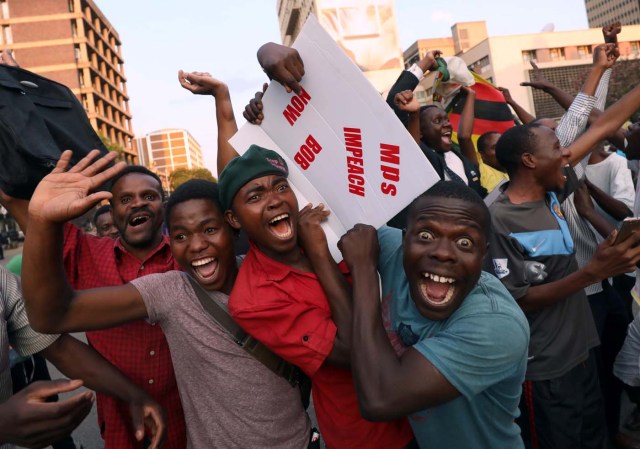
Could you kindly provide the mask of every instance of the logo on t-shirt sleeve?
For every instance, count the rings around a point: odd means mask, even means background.
[[[494,270],[495,274],[498,278],[499,279],[501,279],[509,275],[510,271],[508,267],[508,259],[504,258],[505,259],[493,259]]]

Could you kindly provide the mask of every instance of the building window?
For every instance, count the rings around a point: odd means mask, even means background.
[[[529,63],[531,61],[537,62],[537,57],[536,50],[525,50],[527,51],[522,51],[523,62],[525,63]]]
[[[637,54],[640,50],[640,43],[636,41],[632,42],[630,42],[630,46],[631,50],[632,53]]]
[[[79,46],[75,46],[74,49],[74,54],[76,62],[79,62],[80,60],[81,54]]]
[[[586,58],[590,58],[592,55],[592,47],[590,46],[578,46],[577,49],[579,57],[579,58],[583,59]]]
[[[3,26],[2,29],[2,34],[0,37],[0,44],[11,44],[13,43],[12,34],[10,26]]]
[[[553,48],[549,50],[550,54],[550,57],[552,61],[560,61],[565,60],[565,55],[564,48]]]
[[[0,17],[4,19],[9,19],[10,17],[9,12],[9,8],[7,0],[1,0],[0,3]]]
[[[74,8],[74,4],[75,0],[68,0],[68,8],[69,12],[74,12],[75,6]]]

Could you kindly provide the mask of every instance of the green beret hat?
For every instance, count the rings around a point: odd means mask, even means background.
[[[286,163],[282,157],[274,151],[263,148],[257,145],[251,145],[245,153],[229,162],[220,175],[218,180],[219,198],[222,206],[224,210],[230,209],[234,198],[238,191],[246,184],[250,181],[263,176],[272,175],[280,175],[288,177],[288,168]]]

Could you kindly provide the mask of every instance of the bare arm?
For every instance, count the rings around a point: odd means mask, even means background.
[[[327,362],[348,368],[350,362],[352,311],[351,291],[349,286],[330,253],[324,232],[320,225],[329,216],[329,211],[325,210],[323,204],[313,208],[308,204],[299,212],[299,240],[327,297],[331,311],[331,317],[337,328],[336,336],[332,350],[327,358]]]
[[[378,248],[375,229],[364,225],[357,225],[341,239],[339,246],[352,273],[354,298],[352,368],[361,414],[366,419],[374,421],[388,420],[404,416],[425,408],[443,404],[461,395],[442,374],[435,368],[431,362],[414,349],[409,349],[399,358],[389,340],[382,322],[380,306],[380,295],[376,263]]]
[[[184,88],[195,94],[202,95],[212,95],[215,100],[216,109],[217,137],[218,148],[217,157],[217,170],[219,175],[229,162],[239,155],[229,142],[238,129],[234,114],[228,86],[224,83],[214,78],[208,72],[185,72],[180,70],[178,74],[180,84]]]
[[[580,216],[587,220],[601,236],[607,238],[615,229],[594,207],[589,191],[584,181],[574,192],[573,201],[575,207]]]
[[[66,279],[62,257],[63,234],[62,229],[64,223],[90,208],[97,202],[109,196],[108,192],[89,193],[124,167],[120,164],[104,170],[115,154],[106,156],[89,166],[98,153],[92,153],[67,172],[64,171],[71,156],[71,152],[65,152],[53,172],[42,180],[33,195],[30,206],[30,220],[33,231],[26,235],[23,256],[23,289],[27,311],[32,325],[36,330],[54,333],[105,328],[147,316],[146,308],[138,291],[131,285],[120,286],[74,292]]]
[[[472,140],[472,136],[474,123],[475,101],[476,96],[475,91],[468,87],[464,87],[460,88],[467,94],[460,119],[458,133],[458,141],[463,155],[473,163],[477,168],[479,165],[479,161],[475,146]]]
[[[101,356],[96,350],[68,335],[62,335],[41,353],[67,376],[74,379],[82,379],[85,385],[92,389],[117,398],[129,404],[136,438],[140,442],[144,436],[144,424],[150,426],[153,437],[151,448],[157,448],[164,438],[166,422],[162,409],[139,387],[135,385],[115,367]]]
[[[522,123],[526,124],[536,119],[535,117],[528,112],[521,106],[512,98],[508,89],[501,87],[497,88],[502,92],[506,102],[514,111]]]
[[[640,233],[635,233],[630,237],[617,245],[613,245],[616,233],[612,233],[606,240],[599,245],[595,254],[583,268],[557,281],[529,287],[525,295],[516,300],[525,312],[533,312],[562,301],[571,295],[586,287],[609,277],[635,270],[635,265],[640,258],[640,248],[634,246],[640,243]]]
[[[616,220],[620,221],[633,215],[632,211],[627,206],[624,202],[620,201],[608,194],[592,183],[587,179],[585,179],[585,184],[588,189],[591,196],[602,209]]]

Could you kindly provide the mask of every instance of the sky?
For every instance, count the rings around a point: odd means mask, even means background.
[[[281,42],[275,0],[193,0],[186,2],[171,0],[94,0],[120,36],[134,131],[137,137],[162,128],[186,128],[202,146],[205,164],[215,175],[216,143],[215,108],[213,98],[194,95],[180,87],[177,76],[178,69],[209,72],[229,86],[239,128],[245,121],[240,112],[267,79],[257,62],[256,51],[264,42]],[[534,7],[525,8],[525,2],[510,0],[451,0],[439,3],[426,0],[395,0],[395,9],[400,43],[402,51],[419,39],[451,36],[450,27],[457,22],[486,20],[489,36],[532,33],[539,32],[549,23],[553,23],[556,31],[587,29],[584,0],[537,0]]]

